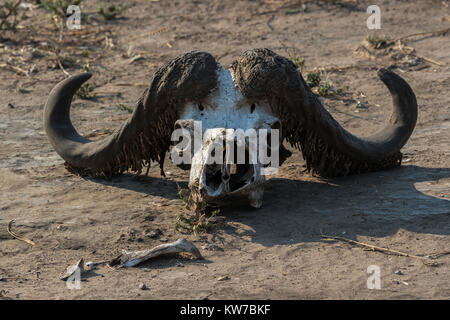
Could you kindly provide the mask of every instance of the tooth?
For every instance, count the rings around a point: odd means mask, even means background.
[[[262,205],[264,192],[264,188],[263,187],[259,187],[259,188],[253,190],[249,192],[248,197],[250,206],[254,207],[255,208],[260,208]]]

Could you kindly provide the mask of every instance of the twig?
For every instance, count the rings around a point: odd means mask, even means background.
[[[194,255],[198,259],[203,259],[203,258],[200,252],[194,244],[184,238],[182,238],[177,241],[172,243],[162,244],[151,249],[138,251],[129,251],[123,250],[123,253],[119,256],[111,260],[108,264],[112,267],[116,266],[125,267],[131,267],[135,266],[152,258],[162,255],[171,253],[188,252]]]
[[[7,20],[11,15],[15,15],[16,16],[17,12],[16,11],[20,4],[21,4],[22,0],[17,0],[15,4],[11,6],[8,10],[8,12],[5,12],[4,15],[1,20],[0,25],[0,30],[3,30],[4,25],[8,26]],[[14,16],[14,21],[12,26],[13,30],[15,29],[16,25],[16,17],[15,18]]]
[[[314,69],[305,71],[306,73],[318,71],[328,72],[333,71],[342,71],[351,69],[356,68],[354,69],[361,67],[357,65],[347,65],[345,66],[338,66],[320,67],[315,67]]]
[[[139,35],[130,37],[129,40],[134,40],[138,38],[148,37],[159,34],[160,33],[167,31],[170,28],[166,26],[154,31]]]
[[[133,86],[142,87],[146,87],[149,85],[146,83],[116,83],[111,85],[118,86]]]
[[[430,63],[435,64],[439,66],[445,66],[445,63],[435,60],[422,56],[419,56],[419,58],[421,58],[426,61]]]
[[[7,230],[10,235],[14,238],[25,242],[33,246],[36,244],[32,241],[26,238],[24,238],[18,235],[11,230],[12,225],[14,221],[15,220],[11,220],[8,224],[7,226]]]
[[[12,66],[14,65],[4,64],[0,64],[0,68],[9,68],[13,70],[17,73],[17,72],[22,73],[26,76],[28,77],[29,76],[29,72],[20,68],[21,67]]]
[[[275,15],[272,15],[267,22],[267,26],[269,27],[271,31],[274,31],[274,29],[271,24],[272,20],[273,21],[275,17]]]
[[[444,34],[450,31],[450,28],[447,28],[447,29],[431,31],[430,32],[426,32],[416,33],[400,37],[393,41],[403,40],[409,38],[417,36],[428,35],[435,35],[435,34],[439,35]]]
[[[58,65],[64,74],[69,77],[71,76],[70,73],[65,70],[62,64],[60,59],[58,57],[57,60]]]
[[[338,237],[323,235],[320,236],[325,240],[334,240],[341,241],[356,245],[362,247],[371,249],[372,251],[376,251],[402,256],[409,257],[422,260],[426,259],[430,259],[430,257],[428,256],[419,256],[406,253],[399,251],[381,247],[376,246],[368,244],[353,240],[347,239],[342,237]]]
[[[62,42],[63,38],[64,28],[64,19],[60,18],[61,24],[60,22],[60,27],[58,41],[61,42]]]
[[[9,280],[24,280],[24,278],[14,277],[1,277],[0,275],[0,281]]]

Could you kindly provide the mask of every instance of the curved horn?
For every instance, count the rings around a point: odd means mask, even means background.
[[[400,165],[402,156],[400,150],[407,141],[412,133],[417,119],[417,103],[414,93],[406,81],[391,71],[382,69],[377,73],[388,88],[393,98],[393,111],[390,121],[383,129],[372,135],[364,138],[357,137],[343,128],[322,105],[320,101],[312,92],[292,62],[287,59],[277,55],[268,49],[256,49],[244,53],[240,59],[233,64],[235,79],[243,94],[252,99],[263,98],[268,100],[275,112],[279,113],[283,123],[286,140],[301,150],[307,163],[308,170],[326,177],[346,175],[353,173],[359,173],[385,169]]]
[[[216,73],[217,65],[214,58],[209,53],[194,51],[179,57],[166,64],[156,72],[150,86],[138,101],[131,117],[109,137],[98,141],[92,141],[79,135],[72,124],[69,115],[71,101],[77,89],[92,76],[87,73],[81,74],[68,78],[61,82],[51,91],[44,110],[44,127],[51,143],[57,152],[66,162],[66,167],[71,171],[81,174],[87,174],[95,176],[110,176],[118,174],[130,169],[139,173],[144,165],[148,165],[150,161],[158,161],[162,169],[165,154],[170,146],[170,138],[173,126],[177,118],[177,106],[188,101],[198,101],[210,93],[216,86]]]

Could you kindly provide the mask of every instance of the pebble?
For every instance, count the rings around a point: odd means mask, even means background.
[[[152,230],[147,233],[146,236],[151,238],[154,239],[158,238],[162,233],[160,229],[155,229],[157,230]]]
[[[222,281],[229,280],[231,279],[227,276],[222,276],[218,278],[217,277],[217,281]]]
[[[144,284],[146,283],[142,283],[139,285],[139,289],[142,290],[148,290],[148,287]]]

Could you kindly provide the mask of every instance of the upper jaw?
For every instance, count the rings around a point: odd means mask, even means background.
[[[203,168],[198,186],[200,190],[204,190],[205,196],[214,197],[224,194],[234,194],[241,193],[245,191],[250,192],[251,187],[255,187],[264,183],[265,179],[264,175],[261,175],[261,170],[262,166],[259,164],[251,164],[233,165],[227,164],[217,165],[207,165]],[[232,171],[232,166],[237,169]]]
[[[250,205],[257,208],[261,207],[263,194],[264,190],[263,186],[265,179],[263,167],[259,162],[247,164],[233,164],[225,160],[220,163],[213,162],[210,157],[213,146],[212,140],[204,144],[193,156],[190,174],[189,188],[198,195],[200,199],[207,201],[226,195],[237,194],[247,195],[250,201]]]
[[[258,164],[238,165],[237,164],[235,173],[230,173],[231,165],[227,164],[220,165],[210,165],[204,166],[201,172],[201,177],[197,187],[202,199],[206,201],[213,200],[222,196],[237,194],[246,195],[249,200],[249,204],[253,207],[258,208],[262,206],[262,201],[264,189],[265,176],[261,174],[262,165]]]

